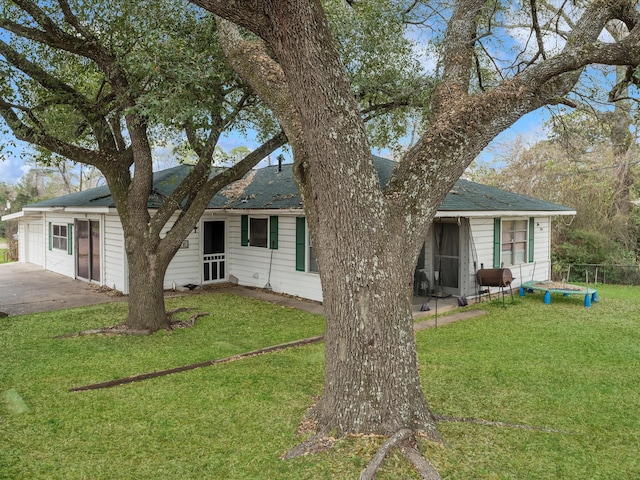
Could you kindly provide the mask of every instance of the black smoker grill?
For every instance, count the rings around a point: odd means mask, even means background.
[[[513,303],[513,294],[511,284],[514,278],[510,269],[508,268],[496,268],[492,269],[481,269],[477,271],[476,276],[481,292],[484,287],[499,287],[504,301],[504,288],[509,287]],[[490,289],[486,289],[489,294],[489,299],[491,299],[491,294]]]

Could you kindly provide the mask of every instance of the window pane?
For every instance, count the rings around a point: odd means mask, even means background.
[[[266,248],[268,244],[268,219],[254,218],[250,218],[250,228],[249,245],[257,247],[262,247]]]
[[[502,242],[502,262],[504,266],[509,266],[527,262],[527,250],[528,228],[528,224],[527,220],[503,221]]]
[[[515,234],[514,238],[516,242],[518,242],[525,241],[527,237],[527,232],[525,231],[516,231]]]

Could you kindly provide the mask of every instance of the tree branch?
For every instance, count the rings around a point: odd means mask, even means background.
[[[221,0],[189,0],[194,4],[199,6],[208,11],[213,13],[219,17],[227,20],[245,28],[262,37],[268,31],[269,25],[269,20],[267,16],[264,12],[263,0],[239,0],[235,1]]]
[[[22,122],[18,116],[13,110],[13,106],[0,98],[0,114],[3,118],[17,139],[40,146],[74,161],[84,163],[95,166],[100,169],[104,167],[106,163],[105,157],[92,150],[87,149],[65,142],[46,133],[29,126]]]
[[[178,249],[184,236],[192,227],[194,221],[198,219],[206,208],[212,196],[226,186],[240,179],[245,175],[261,160],[269,154],[286,143],[287,139],[282,131],[264,143],[230,168],[207,180],[206,184],[200,189],[187,209],[182,211],[178,219],[167,234],[161,241],[162,248]],[[166,222],[171,214],[168,210],[163,212],[163,218],[156,218],[158,214],[153,217],[152,222]]]
[[[75,15],[72,13],[71,8],[67,0],[57,0],[60,6],[64,16],[66,22],[70,25],[89,42],[93,44],[98,44],[92,32],[91,32],[80,23]]]
[[[473,48],[474,40],[477,35],[477,25],[476,20],[485,2],[481,0],[456,0],[453,14],[449,22],[444,41],[444,60],[443,89],[449,92],[455,91],[459,94],[467,94],[472,66]]]
[[[544,43],[538,17],[537,6],[537,0],[530,0],[530,4],[532,23],[532,27],[534,31],[537,40],[538,48],[538,53],[543,57],[541,58],[546,59],[546,55],[544,47]]]

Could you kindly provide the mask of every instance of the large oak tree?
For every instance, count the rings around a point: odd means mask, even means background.
[[[73,161],[98,168],[105,177],[122,223],[129,276],[129,307],[126,325],[130,330],[151,332],[168,325],[163,296],[163,285],[166,269],[178,248],[199,220],[210,199],[218,190],[243,176],[263,158],[286,141],[284,135],[278,133],[222,173],[214,171],[214,151],[224,131],[258,124],[265,115],[254,95],[225,64],[215,38],[215,21],[203,17],[191,5],[166,2],[83,2],[71,4],[66,0],[43,2],[27,0],[2,0],[0,20],[0,115],[16,137]],[[186,139],[198,159],[190,172],[156,210],[150,211],[147,206],[152,191],[153,147],[154,135],[181,137]]]
[[[493,138],[526,114],[549,104],[564,103],[586,67],[595,64],[638,66],[640,62],[640,17],[635,0],[596,0],[588,2],[536,2],[505,2],[478,0],[456,0],[451,4],[427,1],[404,2],[407,12],[419,13],[423,7],[437,13],[428,26],[436,28],[441,17],[441,75],[428,100],[429,113],[419,140],[403,155],[384,189],[379,184],[361,114],[320,0],[192,0],[219,17],[229,63],[273,110],[291,142],[295,159],[294,171],[301,192],[320,269],[327,318],[325,392],[315,410],[318,435],[364,433],[391,434],[408,429],[439,441],[435,417],[428,408],[418,372],[411,313],[411,288],[413,269],[425,235],[440,203],[464,170]],[[517,51],[510,64],[489,53],[499,44],[490,42],[505,33],[505,14],[518,10],[517,27],[531,38],[520,51],[514,40],[502,48]],[[630,34],[604,43],[598,39],[611,20],[623,21]],[[561,47],[551,51],[547,40],[553,32],[552,42]],[[355,8],[370,3],[364,0],[351,2]]]

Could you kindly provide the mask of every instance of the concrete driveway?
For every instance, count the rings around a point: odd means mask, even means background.
[[[127,297],[113,297],[97,291],[93,285],[44,270],[34,264],[17,263],[0,264],[0,316],[2,311],[10,316],[48,311],[123,300]]]

